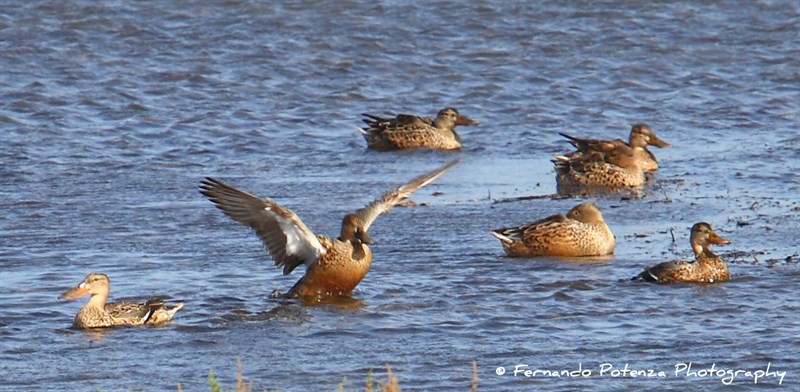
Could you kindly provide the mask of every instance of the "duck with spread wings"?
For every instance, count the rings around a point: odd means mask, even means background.
[[[368,245],[373,242],[367,232],[370,226],[379,215],[402,203],[418,189],[432,182],[458,162],[453,161],[433,171],[415,178],[403,185],[389,191],[364,207],[343,217],[339,238],[333,238],[313,233],[294,212],[281,206],[270,198],[263,199],[232,187],[216,179],[208,178],[201,181],[200,192],[232,219],[252,228],[262,241],[278,268],[282,268],[285,276],[302,264],[306,267],[305,275],[288,291],[287,296],[313,300],[335,296],[348,296],[369,270],[372,262],[372,253]]]

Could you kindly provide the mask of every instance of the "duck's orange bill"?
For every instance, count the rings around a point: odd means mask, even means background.
[[[455,125],[467,126],[472,125],[477,125],[481,124],[477,121],[465,116],[461,115],[460,115],[456,118],[455,123]]]
[[[664,148],[668,148],[672,146],[668,143],[659,138],[654,135],[652,135],[648,143],[649,145],[653,145],[657,147]]]
[[[89,290],[85,288],[81,287],[74,287],[65,292],[58,297],[62,299],[72,300],[79,297],[90,294]]]
[[[720,236],[713,232],[711,232],[708,238],[708,242],[713,244],[724,245],[731,244],[731,241],[728,240]]]

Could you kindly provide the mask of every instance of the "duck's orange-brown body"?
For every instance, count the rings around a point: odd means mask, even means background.
[[[300,265],[306,265],[306,272],[286,295],[293,297],[299,297],[308,302],[317,302],[325,297],[348,296],[369,271],[372,261],[372,253],[368,246],[373,241],[366,231],[378,216],[406,200],[413,192],[435,180],[457,162],[453,161],[432,172],[417,177],[409,182],[386,193],[363,208],[345,216],[342,220],[341,231],[338,239],[312,233],[294,212],[279,205],[271,199],[261,199],[251,194],[239,190],[208,177],[200,183],[200,192],[208,198],[229,217],[252,228],[261,239],[278,267],[282,267],[285,275]]]
[[[349,296],[369,271],[372,263],[372,252],[368,246],[360,242],[341,241],[337,239],[330,239],[321,235],[316,236],[327,252],[315,263],[308,268],[304,276],[289,290],[289,295],[307,298],[333,296]]]

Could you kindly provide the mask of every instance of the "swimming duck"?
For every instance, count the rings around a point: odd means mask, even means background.
[[[150,299],[144,302],[119,302],[107,303],[110,290],[110,282],[107,275],[100,273],[89,273],[81,283],[60,295],[58,298],[72,300],[84,295],[91,295],[89,301],[76,314],[73,326],[84,329],[122,325],[154,325],[166,323],[172,320],[176,312],[182,308],[184,304],[180,302],[170,306],[166,305],[163,299],[159,298]]]
[[[730,244],[730,241],[717,235],[708,222],[695,223],[691,229],[690,242],[695,255],[695,262],[681,260],[667,261],[645,269],[642,273],[634,277],[633,280],[641,280],[660,283],[686,282],[707,283],[721,282],[728,280],[730,276],[726,263],[718,256],[713,253],[710,248],[710,244],[725,245]]]
[[[416,148],[424,148],[446,150],[453,150],[462,148],[461,138],[455,130],[456,126],[479,125],[479,122],[462,115],[454,108],[449,107],[440,110],[434,119],[406,114],[400,114],[393,118],[384,118],[368,114],[361,114],[366,118],[362,119],[368,126],[359,129],[368,143],[368,149],[383,151]]]
[[[650,127],[644,124],[634,124],[630,133],[628,142],[619,139],[613,140],[584,139],[571,136],[564,133],[558,133],[563,137],[567,138],[572,145],[577,148],[578,152],[586,153],[590,151],[597,151],[605,154],[606,162],[621,166],[620,162],[624,162],[624,164],[634,164],[641,168],[643,171],[648,172],[658,169],[658,164],[654,154],[646,147],[650,145],[662,148],[667,148],[671,145],[657,137]],[[620,155],[633,155],[633,160],[619,161],[614,159]]]
[[[520,257],[535,256],[565,256],[569,257],[588,256],[599,256],[613,254],[615,243],[615,237],[607,225],[598,207],[594,203],[586,202],[573,207],[566,215],[558,214],[517,227],[502,228],[494,230],[490,233],[500,240],[506,253],[510,256]]]
[[[552,161],[556,171],[557,193],[563,195],[590,194],[600,192],[611,192],[628,189],[637,189],[643,187],[646,182],[645,172],[636,164],[629,161],[636,159],[631,155],[621,154],[614,157],[619,165],[606,162],[606,154],[592,150],[585,153],[574,153],[569,156],[555,156]]]
[[[251,194],[241,191],[212,178],[201,181],[200,192],[232,219],[252,228],[262,241],[277,267],[283,268],[283,275],[289,274],[300,265],[306,265],[305,275],[287,292],[286,297],[298,297],[307,302],[317,302],[325,297],[348,296],[369,271],[372,260],[372,252],[367,245],[373,242],[367,231],[376,218],[404,201],[418,189],[432,182],[458,162],[454,161],[433,171],[415,178],[403,185],[389,191],[366,206],[343,217],[339,238],[332,238],[312,233],[295,213],[270,199],[261,199]]]

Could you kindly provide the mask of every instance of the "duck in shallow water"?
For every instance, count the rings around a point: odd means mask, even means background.
[[[283,275],[289,274],[300,265],[305,265],[306,272],[285,296],[298,297],[307,302],[318,302],[326,297],[350,296],[352,291],[368,272],[372,261],[372,253],[368,245],[373,242],[367,231],[376,218],[404,201],[418,189],[430,183],[442,175],[457,162],[454,161],[433,171],[415,178],[403,185],[389,191],[366,206],[343,217],[339,238],[331,238],[313,233],[294,212],[277,204],[274,200],[260,198],[232,187],[212,178],[201,181],[200,192],[232,219],[252,228],[262,241],[278,268],[283,268]]]
[[[556,173],[557,194],[570,196],[614,192],[622,190],[637,190],[643,188],[647,181],[644,171],[632,161],[634,156],[627,154],[620,154],[614,158],[616,164],[607,162],[606,153],[595,151],[589,151],[585,153],[580,152],[557,156],[552,160]]]
[[[655,156],[651,151],[647,149],[647,146],[653,146],[661,148],[669,148],[670,144],[657,137],[650,127],[645,124],[635,124],[631,129],[628,142],[619,139],[613,140],[585,139],[574,137],[564,133],[558,133],[563,137],[567,138],[572,145],[577,148],[576,152],[585,153],[592,151],[600,152],[604,154],[607,162],[620,166],[625,165],[634,165],[646,172],[654,171],[659,167]],[[615,161],[618,157],[630,155],[631,156],[623,161]]]
[[[81,283],[62,294],[59,298],[63,299],[72,300],[85,295],[91,295],[90,299],[77,313],[74,320],[74,326],[78,328],[94,328],[124,325],[136,326],[141,325],[154,325],[163,324],[171,321],[177,311],[183,307],[183,303],[179,302],[170,306],[166,305],[163,299],[157,298],[141,302],[107,302],[110,290],[110,282],[107,275],[100,273],[89,273]]]
[[[500,240],[505,252],[510,256],[520,257],[537,256],[565,256],[569,257],[588,256],[600,256],[613,254],[615,243],[615,237],[605,222],[599,209],[594,203],[586,202],[573,207],[566,215],[558,214],[520,226],[496,229],[490,233]]]
[[[366,127],[359,129],[366,140],[370,149],[383,151],[418,148],[423,148],[445,150],[453,150],[462,148],[462,141],[454,127],[459,126],[479,125],[479,122],[462,115],[454,108],[449,107],[440,110],[434,119],[406,114],[400,114],[393,118],[384,118],[368,114],[363,114]]]
[[[726,281],[730,276],[726,263],[718,256],[713,253],[710,248],[710,244],[725,245],[730,244],[730,241],[717,235],[708,222],[695,223],[691,229],[690,242],[695,255],[695,261],[676,260],[664,262],[648,268],[631,279],[660,283],[688,282],[703,283],[710,283]]]

